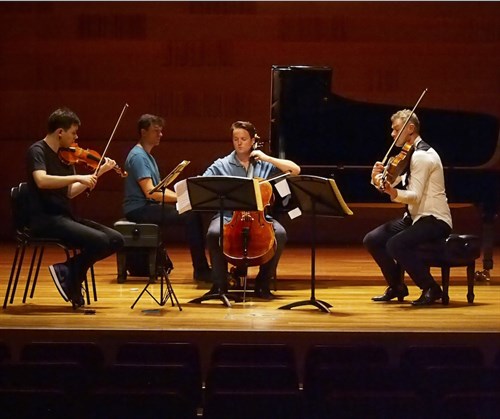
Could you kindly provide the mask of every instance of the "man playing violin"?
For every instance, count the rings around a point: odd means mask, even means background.
[[[165,189],[165,195],[160,191],[149,193],[161,180],[159,171],[156,161],[151,152],[154,147],[159,145],[163,135],[164,119],[158,116],[144,113],[137,122],[138,143],[130,150],[125,163],[125,169],[128,173],[125,183],[125,194],[123,205],[125,217],[130,221],[138,223],[145,223],[162,224],[163,242],[168,237],[169,229],[174,225],[185,225],[187,240],[190,250],[193,267],[193,279],[203,281],[210,281],[211,271],[205,253],[205,240],[202,219],[199,213],[190,212],[180,215],[175,207],[177,196],[173,190]],[[164,198],[166,205],[160,205]]]
[[[372,297],[372,301],[389,301],[397,297],[400,302],[408,295],[408,289],[403,280],[402,270],[406,271],[411,278],[422,291],[421,296],[411,303],[416,306],[429,305],[442,298],[442,290],[430,273],[430,268],[417,256],[416,249],[420,244],[445,238],[450,234],[452,227],[451,213],[447,200],[442,162],[436,151],[420,138],[420,123],[417,115],[409,110],[400,110],[391,117],[392,138],[397,139],[396,146],[401,147],[409,144],[414,149],[408,154],[409,162],[407,171],[396,178],[392,184],[385,178],[386,167],[380,162],[376,162],[372,169],[371,180],[372,184],[391,197],[391,201],[404,204],[408,207],[403,218],[392,220],[374,229],[365,236],[363,243],[381,270],[388,285],[383,295]],[[395,186],[402,182],[405,189],[396,189]],[[408,123],[404,126],[409,117]]]
[[[205,170],[203,176],[234,176],[247,177],[251,169],[254,177],[266,179],[276,174],[289,171],[293,175],[299,175],[300,167],[292,161],[269,156],[262,151],[254,149],[254,145],[258,137],[254,125],[245,121],[238,121],[233,123],[231,127],[232,139],[234,150],[228,155],[217,160]],[[210,223],[207,234],[207,243],[212,263],[212,277],[213,285],[208,294],[219,294],[227,292],[226,262],[220,244],[220,218],[217,214]],[[271,218],[273,225],[277,247],[274,256],[267,262],[260,266],[255,282],[255,296],[264,299],[270,299],[274,297],[270,290],[269,284],[271,279],[275,274],[278,263],[287,239],[285,230],[279,222]],[[224,216],[224,221],[228,222],[231,217],[230,213]]]
[[[77,174],[74,167],[63,162],[58,155],[59,149],[68,147],[78,139],[77,131],[81,123],[77,115],[67,108],[59,108],[52,113],[48,120],[48,130],[45,138],[36,142],[29,147],[27,154],[28,186],[30,194],[30,231],[36,236],[60,239],[71,246],[80,249],[80,253],[63,263],[58,263],[50,266],[49,271],[59,292],[65,301],[71,301],[74,308],[83,307],[82,285],[88,270],[94,263],[111,255],[121,248],[124,243],[122,235],[113,229],[90,220],[78,218],[72,214],[70,200],[88,189],[92,190],[96,185],[99,177],[113,168],[117,164],[112,159],[105,158],[98,173],[83,175]]]

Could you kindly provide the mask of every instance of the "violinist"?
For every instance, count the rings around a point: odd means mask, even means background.
[[[29,148],[27,154],[28,186],[30,193],[30,229],[33,235],[37,236],[60,239],[72,246],[80,249],[80,253],[69,260],[49,266],[50,273],[59,292],[65,301],[70,301],[74,309],[83,306],[82,284],[90,267],[96,262],[109,256],[119,250],[124,244],[122,235],[113,229],[90,220],[81,219],[72,214],[70,200],[88,189],[95,188],[99,177],[116,166],[116,162],[108,158],[105,159],[98,173],[81,175],[76,173],[75,167],[69,165],[61,160],[58,154],[59,148],[67,148],[78,139],[77,131],[81,124],[77,114],[66,108],[59,108],[52,113],[48,120],[48,130],[45,138],[34,143]]]
[[[262,151],[254,149],[254,145],[258,137],[254,125],[245,121],[238,121],[231,124],[232,141],[234,149],[230,154],[217,160],[205,170],[203,176],[234,176],[247,177],[249,170],[253,170],[253,176],[264,180],[280,173],[289,171],[293,175],[299,175],[300,167],[292,161],[269,156]],[[220,220],[218,214],[210,222],[207,235],[207,243],[212,263],[212,289],[207,293],[212,294],[227,292],[227,273],[226,264],[219,240],[220,236]],[[260,266],[258,275],[255,280],[255,296],[267,300],[274,298],[269,286],[271,278],[274,277],[278,263],[287,239],[285,229],[277,220],[267,217],[272,221],[277,245],[274,256],[267,262]],[[224,214],[224,223],[229,222],[232,213]]]
[[[125,169],[128,173],[125,183],[125,194],[123,204],[123,210],[127,220],[138,223],[150,223],[162,225],[162,235],[164,243],[169,234],[169,229],[175,225],[184,225],[193,265],[193,280],[209,282],[211,277],[211,270],[206,257],[202,218],[198,212],[189,212],[180,215],[175,206],[177,198],[176,193],[170,189],[165,190],[165,205],[161,205],[164,194],[160,191],[149,193],[161,180],[160,173],[155,159],[151,153],[153,148],[159,145],[162,138],[165,122],[163,118],[155,115],[143,114],[137,122],[137,133],[139,137],[137,144],[130,151],[125,162]]]
[[[401,274],[401,267],[421,290],[421,296],[411,303],[415,306],[427,306],[442,298],[442,290],[430,273],[430,269],[418,256],[415,249],[418,245],[447,237],[452,230],[452,219],[447,200],[442,162],[437,152],[420,137],[420,123],[416,114],[407,109],[396,112],[391,118],[391,136],[397,140],[396,147],[411,146],[411,150],[405,158],[409,159],[406,171],[394,179],[392,185],[387,179],[383,180],[385,168],[381,162],[376,162],[372,168],[371,183],[390,197],[391,201],[405,204],[407,209],[402,218],[392,220],[376,228],[365,236],[363,243],[366,248],[380,268],[388,286],[383,294],[372,298],[372,300],[386,302],[396,298],[401,302],[409,293]],[[398,189],[394,186],[402,182],[405,189]]]

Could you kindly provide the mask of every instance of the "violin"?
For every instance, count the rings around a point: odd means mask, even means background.
[[[62,162],[68,165],[80,164],[86,166],[90,170],[95,170],[97,169],[102,158],[100,154],[93,150],[85,149],[78,146],[78,143],[74,143],[69,147],[63,147],[58,150],[58,156]],[[122,171],[122,169],[117,165],[113,167],[113,168],[117,174],[124,178],[128,175],[126,171]]]
[[[414,144],[405,143],[402,148],[400,152],[395,156],[391,157],[385,167],[382,175],[381,184],[382,186],[386,181],[391,184],[395,181],[398,176],[405,172],[409,164],[414,150]]]

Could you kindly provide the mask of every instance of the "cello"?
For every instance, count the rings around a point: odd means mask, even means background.
[[[266,219],[266,211],[271,205],[273,201],[273,195],[272,186],[268,180],[263,179],[259,179],[259,185],[264,207],[262,211],[234,211],[230,222],[224,225],[223,230],[223,254],[228,262],[238,267],[259,266],[267,262],[274,256],[276,249],[276,243],[273,225],[273,222]],[[247,177],[253,178],[253,162],[251,159]],[[254,143],[254,149],[262,145],[259,143]]]

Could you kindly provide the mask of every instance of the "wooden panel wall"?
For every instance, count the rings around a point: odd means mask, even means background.
[[[500,116],[500,7],[499,3],[406,2],[222,2],[43,2],[0,3],[0,154],[3,158],[4,175],[0,179],[1,206],[0,215],[3,220],[10,220],[8,198],[10,187],[25,179],[24,153],[29,144],[44,136],[47,117],[57,106],[71,107],[81,117],[80,145],[102,152],[125,102],[130,105],[108,153],[121,164],[136,138],[135,122],[142,113],[157,113],[167,118],[167,126],[163,144],[154,150],[163,175],[183,158],[193,161],[185,173],[189,176],[199,174],[212,160],[230,151],[229,126],[236,119],[246,119],[255,123],[263,140],[269,136],[270,69],[272,65],[324,65],[333,67],[333,88],[335,92],[352,99],[375,103],[412,104],[424,87],[430,88],[424,106],[439,108],[482,112]],[[109,224],[121,217],[122,180],[110,172],[90,198],[80,197],[75,204],[80,215]],[[344,235],[325,233],[325,237],[357,241],[377,217],[360,212],[348,226]],[[0,240],[11,237],[10,222],[0,225]]]

